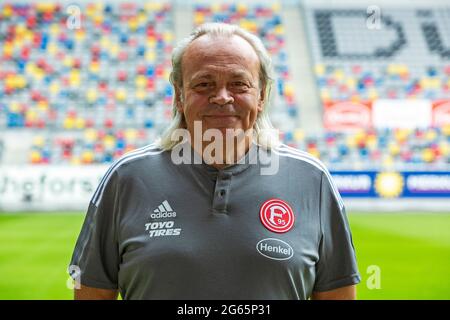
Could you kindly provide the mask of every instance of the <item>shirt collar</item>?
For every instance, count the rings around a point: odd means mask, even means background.
[[[211,175],[215,177],[219,174],[228,174],[235,175],[249,168],[251,164],[256,164],[258,159],[258,153],[259,145],[252,141],[249,148],[244,156],[240,158],[238,162],[234,164],[232,164],[220,169],[218,169],[211,165],[205,163],[201,155],[192,147],[188,141],[184,141],[179,146],[186,150],[190,150],[190,154],[183,154],[183,163],[187,163],[192,165],[195,168],[199,170],[204,171]]]

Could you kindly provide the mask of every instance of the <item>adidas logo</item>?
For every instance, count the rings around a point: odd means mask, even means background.
[[[162,218],[171,218],[176,217],[176,212],[172,209],[167,200],[164,200],[158,207],[158,208],[153,211],[154,212],[150,214],[151,218],[157,219]]]

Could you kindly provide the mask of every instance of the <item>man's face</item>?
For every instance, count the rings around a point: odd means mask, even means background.
[[[225,129],[241,129],[245,131],[252,128],[263,105],[262,101],[264,94],[259,87],[259,71],[260,67],[259,60],[254,50],[248,42],[239,36],[214,38],[206,35],[198,38],[191,43],[183,56],[182,64],[183,87],[181,92],[177,89],[177,108],[184,116],[188,131],[193,135],[194,121],[201,121],[203,131],[213,128],[218,129],[225,133]],[[178,98],[182,95],[183,99]]]

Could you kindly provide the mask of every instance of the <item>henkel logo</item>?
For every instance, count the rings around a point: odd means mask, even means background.
[[[268,238],[262,240],[258,242],[256,247],[258,252],[265,257],[275,260],[287,260],[291,258],[294,254],[293,248],[287,243],[279,239],[272,238]]]
[[[271,199],[264,202],[260,210],[260,218],[263,225],[269,230],[273,232],[280,233],[284,233],[289,231],[293,226],[295,218],[293,212],[291,208],[285,201],[278,199]]]
[[[363,103],[360,103],[348,101],[343,101],[345,102],[340,102],[326,106],[324,116],[324,123],[326,128],[329,129],[341,130],[365,127],[371,127],[371,111],[369,106]]]

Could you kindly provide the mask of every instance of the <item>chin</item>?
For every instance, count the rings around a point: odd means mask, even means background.
[[[222,125],[224,126],[208,126],[204,127],[206,128],[205,132],[208,129],[216,129],[225,132],[227,130],[244,130],[240,127],[230,126]]]

